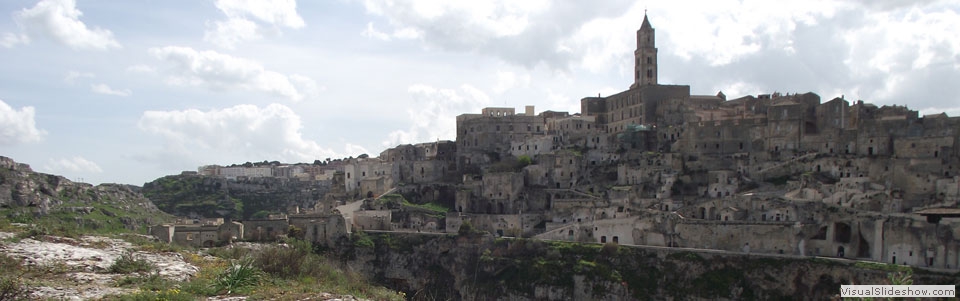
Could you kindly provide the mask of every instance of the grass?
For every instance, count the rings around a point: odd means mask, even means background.
[[[162,242],[154,238],[135,234],[131,234],[127,235],[121,235],[118,237],[134,245],[139,247],[141,251],[155,253],[161,253],[172,252],[176,253],[188,250],[192,250],[192,248],[175,244],[167,243]]]
[[[305,299],[325,292],[337,295],[352,295],[359,298],[378,300],[404,300],[403,294],[379,286],[371,285],[368,280],[356,273],[343,271],[336,263],[317,253],[310,242],[289,238],[285,243],[272,245],[251,249],[238,247],[222,248],[212,248],[205,251],[209,256],[205,256],[200,253],[182,251],[185,261],[198,266],[200,270],[191,280],[181,282],[163,279],[155,273],[123,278],[117,282],[119,286],[140,288],[139,292],[123,295],[109,296],[106,300],[194,300],[223,294],[234,295],[243,295],[255,300],[266,299]]]
[[[103,299],[106,300],[114,300],[137,301],[153,301],[157,300],[172,301],[193,301],[198,299],[194,295],[176,288],[168,288],[161,290],[142,290],[133,294],[117,296],[108,296]]]
[[[868,269],[883,271],[892,272],[903,272],[912,271],[912,267],[903,265],[890,264],[879,262],[858,261],[854,263],[854,267]]]
[[[402,206],[417,208],[426,210],[434,212],[438,214],[444,214],[449,211],[449,209],[439,204],[433,202],[422,204],[414,204],[404,199],[402,202]]]

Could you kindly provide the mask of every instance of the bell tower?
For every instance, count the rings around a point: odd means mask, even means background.
[[[641,86],[658,84],[657,77],[657,49],[655,46],[655,31],[652,27],[645,13],[641,27],[637,32],[637,48],[635,51],[635,81],[630,88]]]

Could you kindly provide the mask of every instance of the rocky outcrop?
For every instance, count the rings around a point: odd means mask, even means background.
[[[143,193],[149,198],[163,211],[174,215],[201,218],[219,218],[248,219],[258,214],[279,213],[287,213],[289,208],[314,208],[331,188],[329,181],[300,181],[296,179],[276,178],[271,177],[230,180],[226,178],[194,175],[173,175],[160,178],[143,185]],[[330,205],[320,207],[331,208],[334,206]]]
[[[70,213],[60,217],[77,219],[79,226],[97,229],[105,227],[123,227],[129,229],[136,229],[168,219],[154,204],[141,193],[139,187],[119,184],[103,184],[95,186],[85,183],[73,182],[61,176],[35,172],[26,164],[18,163],[9,158],[0,156],[0,207],[10,220],[31,223],[36,219],[63,212]]]
[[[160,253],[139,251],[135,246],[123,240],[96,236],[86,236],[76,239],[52,236],[43,236],[12,241],[0,242],[0,254],[20,261],[22,265],[31,270],[46,271],[45,275],[56,275],[30,286],[30,298],[35,299],[78,300],[99,299],[109,295],[120,295],[134,293],[136,289],[120,287],[117,282],[121,279],[132,275],[113,273],[109,271],[110,266],[123,254],[131,254],[148,262],[155,267],[158,276],[175,281],[185,281],[197,274],[199,268],[185,261],[181,254],[172,252]],[[13,233],[0,232],[0,240],[15,237]]]
[[[354,243],[343,248],[342,255],[348,266],[391,288],[404,291],[410,296],[425,296],[438,299],[473,300],[616,300],[671,299],[751,300],[756,299],[828,299],[838,295],[841,284],[888,284],[891,272],[908,269],[902,266],[795,256],[779,256],[672,248],[637,247],[514,239],[493,239],[488,237],[400,234],[369,234],[373,244]],[[913,276],[914,284],[932,284],[957,283],[958,276],[915,270]]]

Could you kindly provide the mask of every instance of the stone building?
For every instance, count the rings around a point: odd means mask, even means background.
[[[162,224],[149,227],[148,232],[162,242],[197,247],[211,247],[238,240],[244,237],[244,225],[237,222],[226,222],[221,218],[216,219],[194,220],[179,220],[173,224]]]

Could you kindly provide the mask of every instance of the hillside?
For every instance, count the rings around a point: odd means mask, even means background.
[[[302,208],[312,208],[330,189],[329,184],[325,185],[320,182],[302,182],[294,180],[275,178],[259,178],[243,180],[228,180],[223,178],[192,175],[172,175],[163,177],[145,184],[142,191],[161,211],[178,216],[203,217],[219,217],[239,219],[246,219],[252,216],[260,217],[270,213],[286,213],[286,209],[295,206]]]
[[[604,244],[501,238],[463,233],[459,235],[418,235],[410,233],[375,233],[356,235],[351,245],[340,246],[337,250],[350,267],[387,286],[425,300],[827,300],[839,297],[840,286],[846,284],[895,284],[940,285],[957,283],[959,274],[906,266],[862,261],[782,255],[769,255],[676,248],[625,246],[610,243]]]
[[[39,225],[46,231],[77,233],[81,232],[112,233],[127,231],[144,231],[146,226],[171,220],[172,216],[163,213],[134,186],[114,184],[103,184],[95,186],[89,184],[73,182],[61,176],[34,172],[29,165],[16,162],[10,158],[0,156],[0,214],[10,222]]]
[[[239,244],[226,247],[200,249],[166,244],[143,234],[149,225],[172,222],[173,217],[161,211],[135,186],[111,184],[93,185],[73,182],[61,176],[34,172],[29,166],[0,156],[0,268],[0,300],[78,300],[85,299],[108,300],[197,300],[209,298],[215,300],[273,299],[350,300],[401,300],[403,295],[368,283],[357,274],[340,269],[335,263],[316,253],[309,242],[290,240],[283,244]]]

